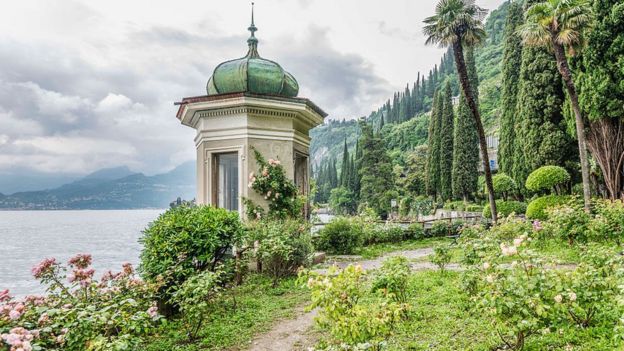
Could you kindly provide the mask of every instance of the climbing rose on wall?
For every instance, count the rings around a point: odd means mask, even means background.
[[[260,219],[266,216],[273,218],[296,218],[301,217],[302,213],[303,204],[305,200],[303,196],[299,196],[297,188],[293,182],[286,175],[280,160],[270,159],[268,161],[254,148],[254,155],[259,168],[257,172],[250,172],[248,187],[252,189],[263,197],[268,203],[268,214],[263,208],[247,198],[243,199],[246,209],[248,219]]]

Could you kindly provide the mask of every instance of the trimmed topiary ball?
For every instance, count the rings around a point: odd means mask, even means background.
[[[571,178],[569,173],[564,168],[557,166],[544,166],[537,169],[530,174],[527,179],[525,185],[528,190],[534,192],[540,192],[553,191],[557,194],[562,194],[563,190],[563,186],[569,182]]]

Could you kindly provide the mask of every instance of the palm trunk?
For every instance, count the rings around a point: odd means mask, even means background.
[[[558,68],[566,87],[575,116],[576,129],[579,149],[579,155],[581,166],[584,201],[585,211],[589,213],[590,209],[591,192],[590,187],[589,167],[585,137],[585,131],[583,118],[579,106],[578,97],[567,60],[563,46],[557,43],[553,35],[552,39],[553,47]]]
[[[485,181],[488,193],[492,219],[493,223],[496,224],[497,220],[497,212],[492,177],[487,149],[486,139],[478,107],[475,100],[472,88],[470,84],[465,63],[462,44],[460,42],[456,42],[453,46],[455,61],[461,86],[468,105],[472,112],[473,117],[474,117],[478,135],[485,175]]]

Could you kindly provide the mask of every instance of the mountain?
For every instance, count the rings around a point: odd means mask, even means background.
[[[10,173],[0,172],[0,193],[8,194],[11,193],[55,188],[80,178],[80,175],[60,173],[53,174],[29,170],[19,169]]]
[[[141,173],[133,173],[126,167],[120,167],[100,170],[80,179],[53,189],[47,190],[20,192],[9,195],[0,195],[0,209],[54,210],[59,209],[127,209],[150,208],[167,208],[170,202],[178,197],[185,199],[192,199],[195,195],[196,182],[195,161],[184,163],[168,172],[151,176],[147,176]]]
[[[499,108],[501,96],[502,76],[503,38],[504,28],[509,2],[505,2],[496,9],[490,12],[485,24],[485,28],[488,36],[484,44],[475,49],[475,60],[479,77],[479,99],[483,122],[488,135],[498,135],[500,112]],[[391,115],[403,111],[402,98],[408,96],[405,92],[401,91],[394,93],[394,98],[389,99],[387,103],[371,113],[366,119],[378,128],[383,117],[384,121],[383,137],[392,155],[401,156],[418,145],[426,143],[427,135],[428,116],[430,108],[430,96],[426,96],[420,103],[422,111],[411,116],[406,121],[398,122],[388,122],[397,118]],[[337,159],[337,169],[340,169],[343,148],[345,137],[350,150],[352,151],[360,131],[356,120],[340,121],[329,121],[311,131],[312,141],[310,151],[313,169],[316,170],[322,162],[333,159]],[[458,80],[452,60],[451,51],[447,51],[439,64],[432,68],[427,79],[421,80],[422,88],[428,89],[428,95],[432,94],[433,88],[428,88],[431,85],[438,87],[449,80],[454,91],[457,95],[459,91]],[[417,77],[406,77],[406,80],[417,80]],[[392,158],[396,161],[402,161]]]

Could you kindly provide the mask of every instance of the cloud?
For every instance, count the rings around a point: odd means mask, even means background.
[[[382,103],[391,93],[392,89],[388,82],[376,74],[374,66],[359,55],[341,53],[329,44],[329,29],[311,25],[302,39],[297,41],[291,39],[287,41],[291,43],[278,52],[280,64],[295,76],[300,86],[300,96],[305,96],[310,98],[334,118],[357,118],[370,113],[372,107]]]
[[[391,27],[384,21],[380,21],[377,23],[378,31],[385,36],[393,37],[410,42],[414,42],[418,40],[423,37],[419,31],[411,32],[406,31],[399,27]]]

